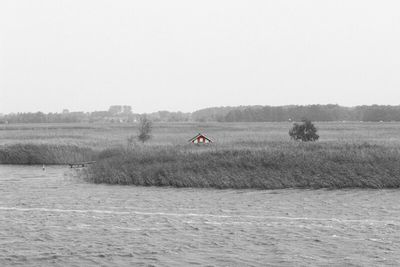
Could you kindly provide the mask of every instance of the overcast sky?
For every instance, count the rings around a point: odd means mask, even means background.
[[[349,106],[364,104],[400,104],[400,0],[314,0],[258,0],[221,0],[203,1],[149,0],[144,1],[122,0],[35,0],[0,0],[0,113],[31,111],[60,111],[64,108],[87,111],[108,109],[108,105],[119,104],[131,105],[134,112],[150,112],[160,110],[189,111],[212,106],[309,104],[318,103],[331,103]]]

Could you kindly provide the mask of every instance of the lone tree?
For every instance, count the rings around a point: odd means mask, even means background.
[[[289,132],[290,137],[295,140],[300,140],[304,142],[311,141],[315,141],[319,139],[319,135],[317,133],[317,129],[314,125],[310,120],[304,119],[301,124],[295,123]]]
[[[143,143],[149,140],[151,138],[152,124],[152,123],[145,115],[140,117],[139,125],[138,140],[142,142]]]

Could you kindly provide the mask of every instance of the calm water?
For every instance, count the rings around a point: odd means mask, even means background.
[[[400,266],[400,191],[396,190],[294,190],[258,191],[183,189],[95,185],[83,183],[72,177],[68,169],[61,167],[49,167],[44,173],[40,167],[0,166],[0,266],[18,265],[41,266],[187,266],[191,265],[212,266]]]

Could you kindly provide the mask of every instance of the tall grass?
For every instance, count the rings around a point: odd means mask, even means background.
[[[120,145],[125,145],[128,137],[137,133],[137,124],[96,124],[83,123],[79,124],[18,124],[0,125],[0,145],[5,145],[23,143],[36,144],[73,145],[98,149],[104,149]],[[288,132],[293,124],[287,122],[285,123],[154,123],[153,138],[148,141],[148,145],[182,145],[199,132],[205,134],[213,140],[216,145],[228,145],[232,144],[236,147],[246,148],[253,143],[258,148],[260,143],[290,140]],[[400,146],[400,123],[362,123],[352,122],[345,123],[339,122],[323,123],[315,122],[321,142],[329,141],[352,142],[364,141],[370,143],[384,143],[393,146]]]
[[[140,148],[133,150],[121,150],[104,151],[96,164],[89,168],[85,175],[86,180],[96,183],[119,184],[129,184],[147,186],[201,187],[226,188],[248,188],[267,189],[290,188],[394,188],[400,187],[400,150],[377,145],[371,145],[367,143],[359,144],[321,143],[306,144],[291,142],[272,142],[270,146],[259,149],[235,149],[224,147],[213,147],[197,149],[190,149],[183,147],[156,147]]]
[[[0,126],[0,164],[62,164],[92,160],[98,161],[86,173],[85,179],[95,183],[146,185],[187,187],[242,188],[345,188],[349,187],[372,188],[392,188],[399,187],[400,169],[400,123],[345,123],[316,123],[321,137],[320,142],[308,144],[288,141],[289,123],[158,123],[154,125],[153,138],[144,146],[138,145],[126,150],[127,137],[137,132],[137,125],[101,124],[80,124],[6,125]],[[211,146],[198,146],[186,145],[188,140],[200,131],[215,141]]]
[[[11,145],[6,145],[0,146],[0,164],[64,164],[92,160],[95,156],[95,152],[89,148],[70,145],[35,144],[13,144]]]

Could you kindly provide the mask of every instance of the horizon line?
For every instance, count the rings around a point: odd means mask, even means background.
[[[348,106],[344,105],[330,103],[328,104],[297,104],[275,105],[262,105],[258,104],[254,105],[236,105],[228,106],[230,105],[224,106],[211,106],[198,109],[191,111],[170,110],[164,109],[159,110],[150,112],[136,112],[132,111],[131,114],[151,114],[160,112],[181,113],[192,113],[203,110],[217,108],[229,108],[252,107],[291,107],[296,106],[300,107],[317,106],[336,106],[346,108],[369,107],[377,106],[386,107],[399,107],[400,104],[396,105],[384,104],[365,104]],[[46,112],[41,110],[33,111],[16,111],[5,113],[0,111],[0,115],[18,114],[25,113],[41,113],[48,114],[52,113],[57,114],[65,112],[63,111],[68,111],[68,113],[85,113],[102,112],[109,111],[109,109],[101,110],[93,110],[89,111],[81,110],[69,110],[68,108],[64,108],[58,111],[50,111]],[[122,104],[120,105],[110,105],[109,108],[113,106],[122,106],[120,107],[126,106],[133,107],[130,105]]]

